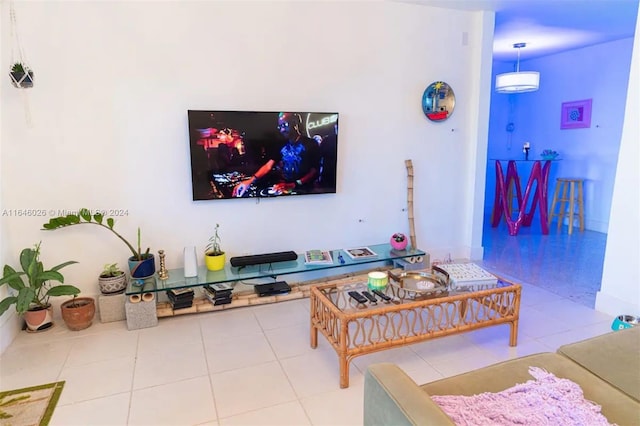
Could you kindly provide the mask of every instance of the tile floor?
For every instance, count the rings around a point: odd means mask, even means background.
[[[563,226],[561,232],[557,232],[554,222],[548,235],[542,235],[536,217],[531,227],[522,227],[517,236],[509,236],[504,221],[496,228],[485,226],[483,235],[484,257],[482,264],[485,268],[537,286],[591,308],[595,307],[596,292],[600,290],[607,234],[587,230],[578,232],[576,227],[571,235],[567,235],[567,227]]]
[[[21,333],[0,358],[0,389],[11,389],[62,380],[67,381],[50,425],[361,425],[362,417],[364,371],[370,363],[395,362],[417,382],[422,383],[456,374],[511,358],[543,351],[554,351],[561,345],[608,332],[613,318],[540,286],[524,282],[518,345],[512,348],[508,346],[509,326],[503,325],[355,358],[350,368],[350,388],[339,389],[337,356],[321,335],[317,350],[309,348],[309,299],[188,316],[160,319],[158,327],[127,332],[125,321],[103,324],[98,322],[85,331],[69,332],[60,320],[53,330],[37,335]],[[502,255],[485,259],[493,268],[503,268]],[[533,283],[541,274],[527,276]],[[518,275],[518,270],[508,270],[509,274]]]

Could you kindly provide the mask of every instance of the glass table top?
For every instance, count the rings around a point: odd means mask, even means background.
[[[345,313],[351,313],[377,309],[395,305],[403,305],[418,301],[436,299],[465,294],[470,294],[479,291],[505,288],[508,287],[513,287],[515,284],[499,277],[496,285],[475,289],[457,289],[452,286],[431,292],[419,293],[410,289],[404,289],[397,285],[393,285],[391,279],[389,284],[382,291],[390,300],[385,300],[381,297],[374,294],[368,287],[366,282],[357,283],[333,286],[319,289],[338,309]],[[367,291],[375,297],[376,303],[368,301],[365,303],[358,303],[349,294],[350,291],[362,292]]]
[[[365,246],[376,254],[376,256],[358,259],[354,259],[346,253],[345,249],[330,250],[333,262],[329,264],[306,264],[304,253],[299,254],[296,260],[240,267],[232,267],[227,259],[223,270],[217,271],[208,271],[204,265],[199,265],[197,277],[184,277],[184,268],[168,269],[169,278],[165,280],[160,280],[157,275],[143,280],[130,278],[125,294],[129,295],[144,292],[159,292],[174,289],[196,287],[217,283],[228,283],[234,285],[243,285],[250,289],[256,284],[264,284],[264,282],[248,283],[244,281],[265,278],[273,278],[278,276],[333,269],[384,262],[390,262],[396,259],[403,259],[421,256],[425,256],[425,252],[418,249],[394,250],[389,243]]]

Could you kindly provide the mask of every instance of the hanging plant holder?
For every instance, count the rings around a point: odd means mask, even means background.
[[[12,67],[9,73],[12,83],[16,88],[29,88],[33,87],[34,74],[28,66],[24,65],[20,62],[16,62]]]
[[[17,88],[29,88],[33,87],[34,78],[34,74],[30,67],[27,65],[28,61],[20,43],[16,14],[13,1],[11,0],[9,5],[11,25],[11,37],[13,40],[11,51],[11,66],[9,73],[13,86]]]

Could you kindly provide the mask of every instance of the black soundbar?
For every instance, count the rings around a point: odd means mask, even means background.
[[[239,256],[230,258],[230,262],[232,266],[236,267],[270,263],[294,260],[297,260],[297,254],[293,251],[285,251],[283,252],[278,252],[244,256]]]

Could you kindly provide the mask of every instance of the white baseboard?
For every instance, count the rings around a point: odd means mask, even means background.
[[[604,234],[608,233],[608,222],[597,221],[591,220],[585,220],[585,229],[591,230],[597,232],[604,233]]]
[[[596,298],[595,309],[600,312],[615,316],[626,314],[637,316],[640,316],[640,304],[635,304],[625,300],[620,299],[602,291],[597,291]]]
[[[21,330],[22,324],[22,318],[17,315],[15,311],[9,311],[4,314],[8,317],[0,325],[0,354],[4,353],[4,352],[10,345],[16,337]]]
[[[584,219],[584,226],[585,230],[588,230],[606,234],[608,231],[608,222],[594,220]],[[574,231],[579,228],[579,223],[578,219],[574,219],[573,227],[574,225]],[[568,226],[569,221],[566,217],[563,222],[564,226]],[[557,226],[556,222],[553,222],[550,228]]]

